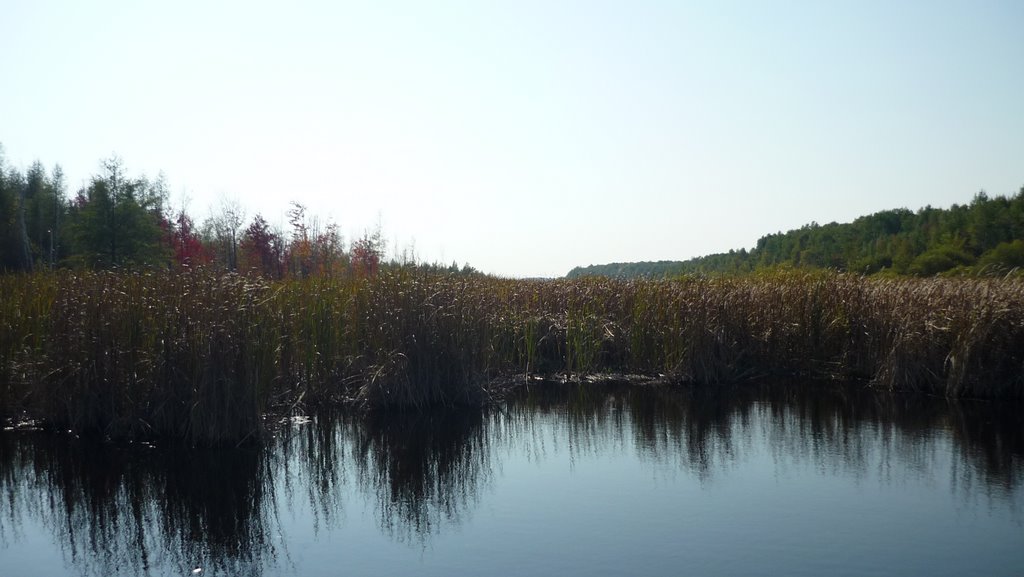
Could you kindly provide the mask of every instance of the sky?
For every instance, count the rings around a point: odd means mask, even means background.
[[[227,200],[284,227],[290,202],[299,202],[325,222],[335,222],[350,240],[380,225],[392,250],[429,262],[458,263],[503,276],[564,276],[573,266],[647,260],[677,260],[756,245],[758,237],[815,222],[846,222],[878,210],[967,203],[978,191],[1013,196],[1024,183],[1024,1],[646,1],[557,0],[200,2],[0,0],[0,137],[6,165],[25,170],[33,161],[62,166],[71,195],[99,171],[100,161],[119,155],[130,175],[165,176],[174,202],[202,221]]]

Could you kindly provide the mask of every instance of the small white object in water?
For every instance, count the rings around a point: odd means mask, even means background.
[[[190,572],[194,575],[198,575],[202,573],[203,571],[203,569],[202,568],[197,566]]]

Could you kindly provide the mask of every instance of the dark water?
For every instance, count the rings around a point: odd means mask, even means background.
[[[63,437],[9,432],[0,435],[0,576],[193,575],[302,575],[1024,575],[1024,428],[1019,405],[946,402],[934,399],[788,391],[784,396],[746,388],[726,396],[652,389],[535,388],[501,410],[395,418],[338,416],[288,424],[264,450],[172,451],[150,446],[98,447]]]

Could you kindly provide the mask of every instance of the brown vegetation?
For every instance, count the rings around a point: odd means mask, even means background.
[[[783,375],[860,381],[887,390],[925,392],[948,396],[1020,397],[1024,391],[1024,279],[872,279],[832,273],[764,275],[744,278],[685,278],[673,280],[612,280],[601,278],[541,281],[440,274],[412,268],[390,268],[370,277],[314,278],[281,281],[205,271],[131,273],[69,272],[0,276],[0,415],[27,413],[57,427],[106,436],[171,436],[197,443],[237,442],[260,432],[262,415],[271,407],[354,400],[367,406],[414,408],[484,402],[495,378],[512,374],[573,375],[607,372],[662,375],[673,381],[712,384]]]

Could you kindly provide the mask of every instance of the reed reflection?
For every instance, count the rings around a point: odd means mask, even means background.
[[[347,523],[360,523],[360,515],[345,518],[345,507],[357,506],[359,496],[373,508],[369,530],[401,543],[420,544],[472,517],[484,494],[500,495],[502,479],[524,469],[510,465],[515,460],[537,461],[624,457],[622,467],[649,466],[657,474],[696,478],[703,485],[762,466],[784,474],[788,468],[817,471],[829,477],[878,480],[881,484],[901,484],[913,477],[948,480],[955,497],[984,507],[985,500],[1006,503],[1023,519],[1024,430],[1019,425],[1020,404],[951,402],[919,396],[882,395],[848,389],[802,391],[798,386],[737,388],[722,392],[696,388],[542,384],[518,391],[501,406],[485,411],[453,411],[406,414],[327,414],[308,422],[287,424],[263,447],[243,450],[177,451],[136,446],[118,448],[41,434],[0,434],[0,546],[9,548],[26,538],[21,527],[42,523],[73,572],[86,576],[189,574],[193,567],[203,567],[203,575],[249,575],[295,573],[305,559],[289,557],[285,543],[306,529],[289,523],[313,524],[330,542],[330,532]],[[312,515],[281,515],[307,509]]]
[[[423,539],[441,528],[444,523],[455,524],[476,504],[479,491],[490,481],[492,473],[488,442],[484,433],[484,413],[477,411],[443,411],[414,414],[373,414],[363,420],[360,426],[351,429],[354,457],[361,489],[375,496],[382,529],[401,539],[412,538]]]
[[[24,538],[18,531],[29,518],[48,528],[66,563],[82,575],[165,575],[169,570],[186,575],[194,568],[202,568],[204,575],[259,575],[265,566],[273,565],[277,553],[269,536],[276,519],[266,495],[272,491],[272,482],[261,450],[183,451],[154,449],[144,446],[116,448],[61,437],[0,436],[2,513],[5,540]]]
[[[347,440],[356,418],[346,413],[325,411],[314,417],[294,417],[286,420],[275,436],[276,440],[270,452],[273,467],[277,473],[275,477],[278,499],[286,509],[294,509],[299,505],[295,498],[303,494],[311,513],[311,520],[315,532],[334,527],[340,522],[344,508],[344,497],[348,489],[347,466],[352,459]]]

